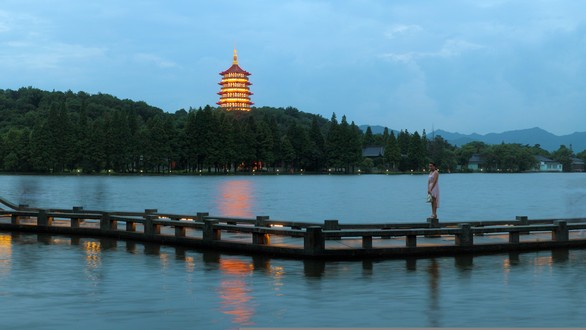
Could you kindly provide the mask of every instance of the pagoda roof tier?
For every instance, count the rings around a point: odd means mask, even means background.
[[[224,82],[241,83],[249,82],[249,79],[246,77],[225,77],[220,81]]]
[[[216,94],[221,95],[232,93],[238,93],[250,95],[254,95],[255,94],[249,91],[243,92],[245,91],[226,91],[222,90]]]
[[[252,95],[252,93],[251,93],[246,96],[238,97],[240,99],[244,99],[248,100],[250,99],[250,95]],[[221,95],[220,96],[220,98],[224,97],[224,95],[229,94],[231,93],[225,93],[219,92],[215,94]],[[234,98],[238,98],[236,97],[231,97]]]
[[[236,104],[234,103],[242,104],[246,104],[253,105],[254,103],[249,100],[234,100],[228,101],[224,99],[221,99],[220,101],[215,104],[221,105]]]
[[[231,73],[240,73],[246,75],[251,75],[250,73],[240,68],[238,64],[233,64],[231,67],[224,71],[219,74],[221,75],[225,75]]]
[[[227,97],[222,97],[219,102],[228,103],[252,103],[250,99],[245,98]]]
[[[251,95],[254,93],[249,90],[250,89],[240,88],[222,88],[220,91],[220,93],[247,93]]]
[[[248,86],[252,85],[253,84],[248,81],[244,82],[245,81],[241,82],[235,82],[225,81],[223,80],[217,84],[222,85],[224,85],[230,83],[235,83],[244,84]]]

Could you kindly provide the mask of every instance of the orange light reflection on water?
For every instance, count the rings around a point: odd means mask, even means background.
[[[252,201],[250,197],[251,189],[251,182],[243,180],[232,180],[221,183],[219,190],[219,198],[216,199],[219,212],[222,216],[241,217],[252,217],[253,215],[251,209],[252,205]]]
[[[221,308],[223,313],[232,317],[232,321],[237,324],[244,325],[251,325],[251,319],[255,312],[253,306],[249,303],[252,297],[249,294],[250,289],[244,279],[255,269],[251,263],[247,263],[240,260],[232,259],[220,259],[220,270],[224,274],[229,276],[221,281],[219,289],[219,293],[221,300]]]
[[[0,275],[4,275],[9,273],[11,269],[12,249],[12,239],[11,235],[7,234],[2,234],[0,237]]]
[[[87,241],[82,244],[84,250],[86,254],[86,268],[85,272],[89,279],[95,281],[99,278],[95,272],[100,268],[101,264],[101,253],[102,247],[100,242],[96,241]]]

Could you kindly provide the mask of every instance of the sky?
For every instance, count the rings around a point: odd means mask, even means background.
[[[292,107],[330,119],[335,112],[338,122],[343,116],[359,125],[379,125],[409,132],[438,129],[465,134],[483,134],[538,127],[558,135],[586,131],[586,2],[571,0],[392,0],[258,0],[239,1],[223,0],[92,0],[0,0],[0,89],[16,89],[27,86],[48,90],[112,94],[118,98],[144,102],[168,112],[217,104],[220,73],[231,66],[234,47],[238,53],[239,65],[250,73],[252,100],[256,106]]]

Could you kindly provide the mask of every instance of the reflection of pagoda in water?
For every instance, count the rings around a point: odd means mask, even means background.
[[[230,68],[220,73],[223,76],[222,81],[218,84],[222,86],[220,92],[218,92],[220,99],[217,103],[218,105],[226,110],[230,111],[234,110],[239,111],[250,111],[250,107],[255,103],[250,102],[250,97],[253,93],[249,89],[250,84],[248,77],[250,73],[242,69],[238,64],[237,53],[235,48],[234,53],[233,63]]]

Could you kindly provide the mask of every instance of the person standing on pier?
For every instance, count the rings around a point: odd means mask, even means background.
[[[430,172],[428,178],[428,193],[431,197],[431,204],[432,212],[431,219],[437,219],[437,209],[439,206],[439,198],[440,196],[438,178],[439,180],[439,170],[434,162],[429,162],[429,170]]]

